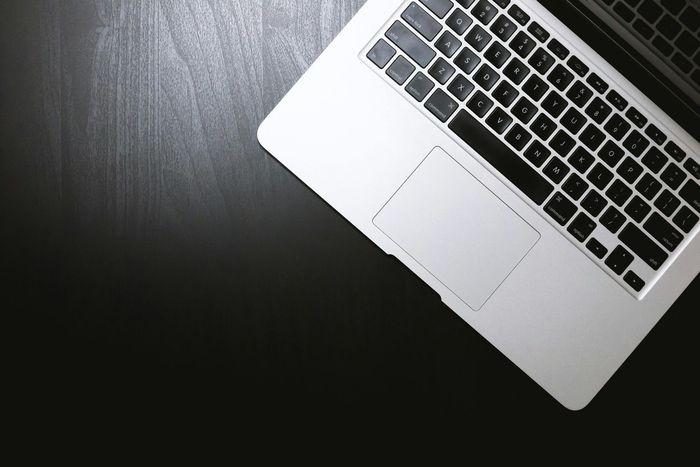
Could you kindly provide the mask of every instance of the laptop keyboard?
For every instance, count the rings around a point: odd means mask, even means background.
[[[696,154],[690,154],[644,111],[582,57],[578,57],[551,28],[539,23],[523,3],[510,0],[419,0],[406,2],[363,54],[368,64],[453,137],[467,144],[539,209],[545,218],[634,296],[641,297],[653,284],[673,257],[696,232],[700,219],[700,166]]]
[[[631,32],[698,89],[700,89],[700,9],[687,0],[595,0]]]

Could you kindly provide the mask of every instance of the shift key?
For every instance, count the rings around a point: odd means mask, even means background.
[[[425,68],[432,60],[436,56],[436,52],[434,51],[404,25],[397,20],[386,33],[386,37],[397,46],[413,60],[422,67]]]
[[[683,240],[683,235],[677,230],[658,213],[654,213],[644,225],[645,230],[661,244],[670,251],[673,252],[680,244]]]
[[[668,258],[668,254],[665,252],[652,240],[633,223],[629,223],[619,234],[619,239],[654,270],[658,270]]]

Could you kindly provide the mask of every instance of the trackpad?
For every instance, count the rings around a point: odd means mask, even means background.
[[[435,148],[373,220],[374,224],[470,307],[474,310],[480,309],[524,258],[540,238],[540,234],[528,224],[442,149]]]

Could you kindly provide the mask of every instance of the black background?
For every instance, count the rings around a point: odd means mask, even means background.
[[[260,148],[255,138],[256,126],[364,2],[323,0],[138,2],[48,1],[1,2],[1,112],[2,302],[10,376],[6,384],[16,390],[15,408],[44,416],[56,412],[99,422],[164,412],[176,421],[188,413],[237,425],[244,420],[273,425],[284,419],[319,422],[328,427],[356,422],[372,427],[457,425],[463,429],[484,427],[482,419],[538,421],[560,431],[565,424],[616,436],[634,425],[644,431],[672,430],[679,420],[697,418],[697,279],[587,409],[569,413],[439,301],[439,297],[401,265],[384,254]]]

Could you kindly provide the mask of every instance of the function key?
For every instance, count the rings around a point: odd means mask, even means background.
[[[368,52],[367,57],[372,62],[377,66],[382,69],[386,66],[396,53],[396,50],[392,47],[385,41],[381,38],[376,45]]]
[[[552,39],[548,45],[548,49],[555,54],[558,58],[562,60],[566,59],[570,53],[568,49],[556,39]]]
[[[668,141],[670,142],[665,146],[665,152],[678,162],[682,162],[685,158],[686,154],[677,144],[672,141]]]
[[[465,8],[467,8],[473,4],[476,0],[456,0],[459,5]]]
[[[453,5],[452,0],[419,0],[424,5],[437,16],[441,19],[445,17],[448,12],[452,9]]]
[[[587,79],[587,83],[592,86],[595,90],[601,94],[604,94],[608,90],[609,86],[606,82],[595,73],[591,73],[591,75]]]
[[[679,18],[680,22],[684,24],[691,32],[695,32],[700,26],[700,12],[693,7],[689,6],[681,15]]]
[[[696,179],[700,179],[700,166],[697,162],[692,159],[688,159],[684,165],[685,169]]]
[[[592,252],[597,258],[602,259],[607,255],[608,251],[596,238],[592,238],[586,246],[588,250]]]
[[[662,16],[663,10],[656,0],[645,0],[638,10],[639,14],[648,21],[653,24]]]
[[[648,119],[641,114],[636,108],[632,107],[626,112],[626,117],[639,128],[643,128],[647,123]]]
[[[657,127],[653,124],[650,124],[645,130],[645,134],[651,138],[656,144],[661,145],[667,140],[667,136]]]
[[[636,274],[633,271],[629,271],[624,277],[625,282],[637,292],[639,292],[645,287],[645,282]]]
[[[501,14],[498,19],[494,22],[490,29],[499,39],[505,42],[509,40],[512,35],[514,34],[517,29],[517,27],[514,22],[505,16]]]
[[[482,24],[487,25],[492,21],[498,12],[495,6],[487,0],[480,0],[472,10],[471,13],[474,17],[478,19]]]
[[[626,249],[619,245],[611,254],[606,260],[605,263],[614,272],[618,275],[620,275],[633,263],[634,257]]]
[[[617,91],[611,90],[608,94],[606,98],[608,102],[609,102],[616,108],[620,111],[624,111],[628,105],[628,101],[621,96]]]
[[[674,18],[667,14],[659,22],[656,26],[656,29],[669,40],[673,40],[678,34],[681,31],[682,27]]]
[[[699,217],[688,208],[684,206],[673,219],[675,225],[679,227],[683,231],[686,233],[690,233],[700,219]]]
[[[633,28],[641,35],[646,39],[649,40],[654,36],[654,30],[647,22],[640,18],[638,18],[633,24]]]
[[[528,28],[528,31],[534,36],[542,43],[546,42],[550,35],[546,30],[537,23],[533,21]]]
[[[502,8],[506,8],[511,2],[511,0],[495,0],[495,3]]]
[[[463,35],[472,23],[472,19],[461,9],[455,9],[455,10],[446,21],[447,26],[460,36]]]
[[[516,5],[514,5],[508,10],[508,14],[520,24],[524,26],[530,21],[530,17]]]
[[[415,2],[412,2],[401,16],[405,21],[425,38],[429,41],[433,41],[442,28],[441,24]]]
[[[582,62],[578,57],[572,56],[567,63],[570,68],[577,74],[581,77],[584,77],[589,71],[589,67]]]

